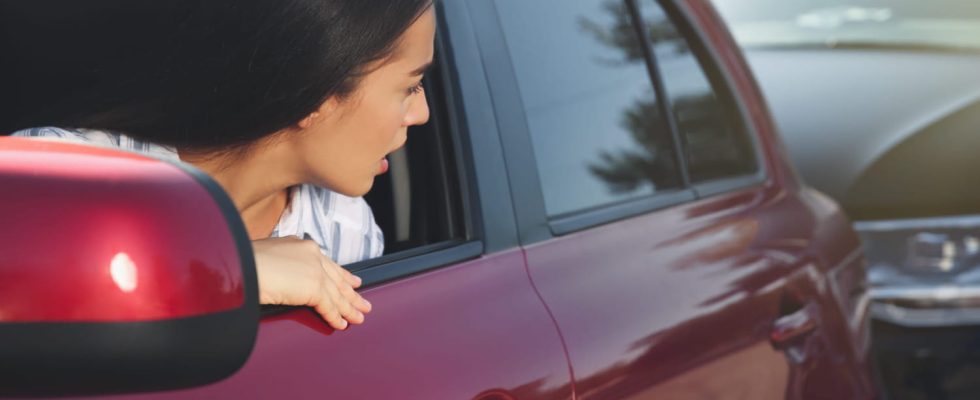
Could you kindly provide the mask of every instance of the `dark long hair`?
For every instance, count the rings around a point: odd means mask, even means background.
[[[122,132],[140,139],[181,148],[203,150],[242,147],[299,122],[332,96],[350,95],[367,65],[389,55],[402,33],[432,5],[430,0],[32,0],[0,2],[0,71],[0,132],[6,133],[32,126],[50,125]]]

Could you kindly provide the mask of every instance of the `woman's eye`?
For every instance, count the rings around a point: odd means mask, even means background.
[[[423,87],[423,82],[420,80],[417,84],[407,90],[409,95],[414,95],[422,92],[424,88]]]

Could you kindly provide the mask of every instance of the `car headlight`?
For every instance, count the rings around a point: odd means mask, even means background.
[[[956,216],[936,218],[881,221],[867,221],[855,223],[855,227],[861,236],[866,256],[869,262],[869,282],[873,287],[907,283],[962,284],[980,284],[980,272],[973,273],[980,260],[980,216]]]
[[[954,216],[937,218],[858,222],[854,226],[861,236],[868,263],[868,279],[871,301],[870,313],[873,318],[908,327],[930,327],[975,325],[980,324],[980,267],[980,216]]]

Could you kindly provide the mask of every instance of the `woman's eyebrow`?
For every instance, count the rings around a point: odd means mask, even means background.
[[[425,74],[428,70],[432,68],[433,64],[432,60],[424,65],[414,70],[410,73],[410,76],[419,76]]]

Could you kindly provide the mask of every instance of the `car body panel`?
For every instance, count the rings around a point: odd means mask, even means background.
[[[777,311],[780,291],[766,285],[784,273],[762,254],[750,251],[758,233],[757,221],[734,215],[722,222],[703,214],[696,203],[570,235],[528,248],[528,260],[535,283],[554,313],[565,338],[576,374],[577,388],[582,398],[637,398],[654,395],[679,398],[721,395],[725,392],[757,398],[782,398],[789,373],[785,358],[769,346],[766,323]],[[705,374],[729,363],[753,366],[723,374]],[[760,381],[757,376],[767,376],[770,382]],[[752,194],[742,201],[752,202]]]
[[[369,289],[362,293],[375,306],[368,323],[341,331],[332,331],[313,311],[300,309],[262,318],[254,353],[240,372],[227,380],[201,388],[124,398],[310,398],[375,399],[401,398],[420,399],[449,398],[499,398],[491,395],[505,395],[523,399],[564,399],[573,396],[568,366],[558,333],[529,280],[521,250],[512,250]]]
[[[862,300],[864,272],[859,242],[838,206],[832,201],[798,185],[784,157],[758,90],[725,29],[703,30],[703,38],[713,41],[713,54],[723,62],[727,80],[734,89],[758,136],[769,178],[760,184],[529,245],[526,251],[532,278],[562,331],[576,379],[576,392],[580,398],[868,398],[875,392],[868,374],[866,300]],[[817,331],[786,349],[775,349],[769,337],[787,301],[816,309]],[[698,17],[704,26],[715,27],[718,18],[701,2],[689,2],[687,10]]]
[[[648,396],[672,398],[814,398],[868,398],[873,390],[867,376],[866,305],[853,300],[846,307],[834,293],[861,286],[852,277],[864,277],[855,236],[846,247],[821,233],[820,208],[808,206],[795,195],[759,187],[709,199],[533,245],[528,250],[528,261],[534,281],[558,321],[569,350],[581,398],[644,398]],[[793,293],[820,309],[819,331],[803,341],[796,351],[804,355],[799,361],[773,348],[768,339],[773,323],[780,315],[781,302]],[[847,254],[843,258],[812,259],[825,246],[836,246]],[[825,278],[829,270],[859,272],[833,282]],[[863,338],[866,344],[855,347],[852,335]],[[798,225],[788,226],[784,220],[800,221]],[[825,230],[831,234],[847,224]]]

